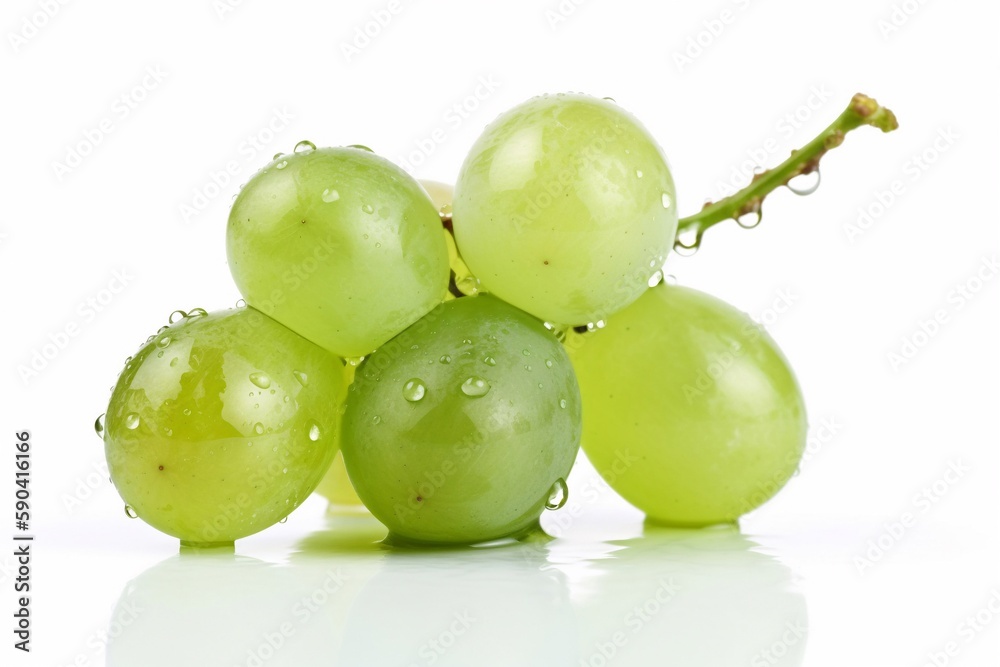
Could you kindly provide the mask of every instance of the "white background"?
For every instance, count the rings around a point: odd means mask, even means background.
[[[248,603],[254,614],[338,562],[362,580],[378,562],[378,585],[354,601],[327,607],[329,629],[306,628],[262,664],[429,664],[421,654],[391,651],[438,634],[417,619],[478,604],[510,613],[487,615],[436,664],[531,664],[648,664],[720,665],[713,648],[732,644],[733,664],[926,665],[991,665],[1000,653],[998,568],[998,370],[997,209],[998,158],[997,7],[989,2],[722,0],[705,3],[593,0],[489,3],[399,0],[388,24],[365,44],[356,33],[390,2],[210,2],[159,3],[7,1],[0,15],[3,159],[0,240],[3,326],[2,426],[8,443],[14,430],[31,429],[34,446],[34,649],[29,657],[10,648],[11,558],[0,558],[3,664],[105,664],[103,633],[110,627],[132,655],[107,664],[171,664],[193,646],[202,652],[185,664],[243,664],[262,635],[236,640]],[[609,659],[598,648],[615,626],[600,615],[633,597],[655,595],[657,567],[673,567],[675,551],[644,560],[641,540],[623,550],[638,560],[608,558],[608,541],[641,533],[640,515],[611,493],[572,494],[594,482],[584,466],[573,476],[569,506],[544,521],[559,538],[538,553],[569,605],[547,615],[533,576],[505,556],[482,554],[395,561],[382,554],[333,554],[296,563],[296,545],[324,539],[322,502],[314,498],[284,524],[238,544],[238,552],[278,565],[216,568],[165,563],[136,588],[159,611],[115,627],[115,603],[131,579],[176,552],[175,542],[122,514],[122,503],[100,470],[104,454],[92,427],[124,358],[175,309],[230,307],[238,298],[225,261],[224,228],[229,204],[240,183],[274,154],[307,137],[318,145],[365,144],[423,177],[452,182],[470,144],[495,115],[537,93],[577,90],[617,99],[658,137],[672,164],[682,216],[694,212],[734,176],[740,186],[750,177],[743,163],[767,145],[765,164],[774,165],[830,122],[858,90],[895,110],[902,126],[889,136],[863,127],[823,161],[823,185],[809,198],[776,192],[753,232],[722,224],[708,233],[701,253],[667,263],[680,283],[713,293],[764,321],[793,364],[806,396],[813,428],[808,461],[780,496],[742,522],[749,564],[693,539],[706,554],[691,594]],[[808,638],[758,632],[752,624],[787,587],[792,615],[808,612]],[[12,445],[0,470],[0,508],[12,503]],[[44,362],[31,359],[71,324],[78,332]],[[229,663],[205,657],[229,641],[237,649]],[[783,662],[767,662],[760,651],[781,640]],[[916,522],[894,537],[888,529],[908,511]],[[229,163],[236,175],[216,189],[212,177]],[[891,362],[907,340],[919,346],[902,364]],[[469,586],[452,587],[451,571],[471,571]],[[966,618],[985,608],[982,628],[971,633]],[[116,295],[103,292],[118,274],[128,283]],[[645,567],[652,582],[644,593],[633,584]],[[923,322],[938,317],[933,336],[920,333]],[[933,502],[917,499],[938,481]],[[13,531],[4,508],[0,536]],[[942,482],[952,466],[968,471]],[[677,631],[695,638],[675,645]]]

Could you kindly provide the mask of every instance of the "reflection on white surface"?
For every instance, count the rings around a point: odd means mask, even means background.
[[[385,531],[368,517],[330,517],[328,527],[303,539],[288,562],[277,564],[231,554],[180,554],[162,561],[127,584],[108,624],[122,626],[108,647],[106,664],[112,667],[203,665],[210,667],[344,665],[373,666],[472,665],[597,667],[643,665],[725,666],[734,665],[801,666],[806,644],[806,604],[793,588],[791,571],[733,528],[687,531],[635,527],[630,538],[607,541],[577,538],[543,539],[490,547],[442,550],[394,550],[377,544]]]

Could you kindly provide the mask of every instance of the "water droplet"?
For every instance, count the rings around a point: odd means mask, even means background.
[[[471,376],[461,386],[461,391],[467,396],[475,398],[481,397],[487,394],[491,388],[487,381],[482,378],[475,376]]]
[[[642,171],[637,169],[635,173],[636,173],[636,177],[641,179],[643,177],[643,173]]]
[[[817,191],[821,181],[820,170],[816,169],[808,174],[801,174],[793,178],[788,182],[787,187],[795,194],[801,196],[807,196]]]
[[[403,397],[410,402],[419,402],[426,395],[426,387],[422,380],[418,378],[414,378],[407,381],[404,385],[402,391]]]
[[[452,359],[450,355],[443,355],[439,358],[439,362],[443,364],[447,364],[451,363]]]
[[[297,370],[293,370],[292,373],[295,379],[300,385],[304,387],[308,385],[308,377],[306,373]]]
[[[668,285],[678,285],[678,280],[676,276],[672,274],[664,274],[664,282]]]
[[[362,210],[367,214],[372,214],[374,211],[374,207],[369,204],[365,204],[362,206]]]
[[[566,399],[560,399],[559,403],[559,407],[562,409],[566,409],[568,405],[568,403]]]
[[[271,381],[268,375],[262,372],[254,372],[249,375],[249,379],[253,384],[262,389],[266,389],[270,387]]]
[[[295,153],[306,153],[315,150],[316,148],[315,144],[308,140],[302,140],[297,143],[293,149]]]
[[[261,435],[264,433],[264,429],[263,425],[259,422],[255,423],[253,428],[255,433],[259,435]]]
[[[197,307],[187,313],[187,318],[195,318],[209,315],[205,309]]]
[[[648,283],[649,287],[655,287],[663,281],[663,272],[658,270],[649,278]]]
[[[161,348],[165,348],[170,345],[171,339],[169,336],[164,336],[157,341],[156,345]]]
[[[355,144],[353,145],[349,145],[348,148],[353,148],[371,153],[375,152],[372,149],[364,145],[359,144]]]
[[[319,425],[314,421],[310,423],[308,432],[308,436],[309,440],[315,442],[319,440],[321,436],[321,431]]]
[[[526,349],[524,349],[523,348],[522,353],[524,356],[530,356],[531,354],[530,350]]]
[[[563,478],[559,478],[553,485],[550,490],[545,506],[546,510],[557,510],[564,506],[568,499],[568,486]]]
[[[186,416],[190,416],[192,413],[190,409],[186,408],[185,407],[182,411],[182,413]]]
[[[553,367],[553,363],[552,360],[547,360],[546,359],[545,364],[547,368],[551,368]]]
[[[610,97],[603,97],[603,100],[606,101],[616,104],[616,100],[614,98]]]
[[[246,307],[247,306],[247,302],[243,299],[239,299],[236,303],[236,308],[241,309]]]
[[[131,430],[135,430],[139,426],[140,422],[140,418],[138,414],[134,413],[129,413],[125,418],[125,424],[127,428]]]
[[[467,345],[471,345],[473,342],[471,339],[467,338],[462,340],[463,344]]]
[[[286,516],[281,519],[280,519],[278,523],[283,524],[287,523],[288,517]],[[287,501],[286,499],[286,503],[287,505]]]
[[[453,210],[452,204],[448,203],[443,205],[439,210],[439,216],[443,218],[448,218],[452,216]]]
[[[323,192],[321,196],[322,200],[327,203],[337,202],[340,198],[339,192],[335,189],[331,188],[326,188]]]
[[[365,357],[361,356],[362,357],[353,357],[345,358],[346,363],[351,366],[356,367],[363,361]]]
[[[736,218],[737,224],[738,224],[745,229],[752,229],[758,226],[762,219],[762,213],[760,209],[755,211],[751,211]]]
[[[376,242],[375,245],[376,248],[380,248],[381,247],[381,243],[380,242]]]
[[[702,240],[703,230],[699,227],[693,227],[679,232],[674,242],[674,251],[683,256],[693,256],[698,250]]]
[[[531,371],[532,369],[533,368],[529,365],[525,365],[524,368],[527,371]]]
[[[103,412],[95,421],[94,425],[95,431],[99,437],[103,438],[104,433],[105,429],[105,415]]]
[[[672,198],[668,193],[664,192],[661,196],[661,201],[663,208],[668,209],[672,206]]]
[[[184,319],[188,316],[186,312],[182,310],[175,310],[169,315],[168,322],[172,324]]]
[[[126,504],[124,507],[125,515],[130,519],[134,519],[138,518],[138,514],[132,506]]]
[[[283,156],[284,154],[281,152],[279,152],[273,155],[272,160],[276,160]]]
[[[371,419],[372,423],[376,425],[382,422],[380,416],[376,415]]]
[[[288,166],[286,165],[288,164],[287,160],[283,160],[276,165],[276,169],[281,170]]]
[[[486,356],[483,360],[484,363],[489,366],[496,366],[496,360],[491,356]]]

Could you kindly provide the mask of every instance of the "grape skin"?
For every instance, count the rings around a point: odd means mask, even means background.
[[[438,212],[420,185],[394,164],[361,148],[323,148],[279,157],[255,175],[241,191],[232,208],[227,229],[227,253],[233,278],[247,302],[310,340],[343,358],[364,356],[423,316],[441,301],[447,289],[449,275],[448,252]]]
[[[568,475],[579,447],[580,407],[578,388],[569,360],[558,341],[537,320],[487,294],[448,301],[364,361],[348,394],[342,437],[344,461],[358,495],[373,514],[388,527],[395,540],[425,543],[474,543],[515,534],[534,526],[554,483]],[[424,386],[423,392],[414,391],[413,379]]]
[[[804,402],[795,377],[773,339],[747,316],[715,297],[687,288],[660,284],[613,318],[605,329],[574,339],[572,355],[585,405],[583,449],[596,468],[615,490],[655,521],[672,525],[699,526],[730,522],[771,498],[795,472],[804,449],[807,426]]]
[[[636,119],[613,103],[580,94],[540,96],[504,113],[488,127],[469,152],[456,183],[453,207],[454,234],[463,259],[487,291],[545,321],[563,325],[581,325],[601,320],[640,297],[652,275],[661,268],[673,243],[677,223],[675,187],[664,155],[650,134]]]
[[[227,544],[268,527],[288,514],[310,494],[327,470],[339,445],[338,408],[346,393],[345,369],[339,359],[250,307],[181,320],[158,333],[127,364],[114,389],[105,420],[105,449],[111,477],[122,498],[146,523],[189,544]]]

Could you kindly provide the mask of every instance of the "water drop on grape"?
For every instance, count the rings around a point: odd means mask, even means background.
[[[315,150],[316,148],[315,144],[308,140],[302,140],[297,143],[293,149],[295,153],[306,153]]]
[[[253,384],[262,389],[266,389],[270,387],[271,381],[268,375],[262,372],[254,372],[249,375],[249,379]]]
[[[283,524],[287,522],[288,518],[287,516],[286,516],[281,519],[280,519],[278,523]],[[287,505],[287,501],[286,499],[286,503]]]
[[[376,425],[382,422],[380,416],[376,415],[371,419],[372,423]]]
[[[186,312],[182,310],[175,310],[169,315],[168,322],[172,324],[184,319],[188,316]]]
[[[372,214],[374,211],[374,207],[370,204],[365,204],[362,206],[362,210],[367,214]]]
[[[126,427],[131,430],[135,430],[139,426],[140,422],[140,418],[138,414],[134,413],[130,413],[126,415],[125,422]]]
[[[545,364],[547,368],[551,368],[553,367],[553,363],[552,360],[547,360],[546,359]]]
[[[450,355],[443,355],[439,358],[439,362],[443,364],[447,364],[451,363],[452,359]]]
[[[328,203],[337,202],[340,198],[339,192],[335,189],[331,188],[327,188],[322,192],[321,197],[324,202]]]
[[[637,169],[635,173],[636,173],[636,177],[641,179],[643,177],[643,173],[642,171]]]
[[[806,196],[814,193],[820,185],[821,179],[820,170],[816,169],[808,174],[801,174],[793,178],[788,182],[787,187],[795,194],[801,196]]]
[[[471,339],[467,338],[462,340],[463,344],[467,345],[471,345],[473,342]]]
[[[486,356],[483,360],[486,365],[491,366],[495,366],[497,362],[496,361],[492,356]]]
[[[443,218],[451,218],[453,210],[452,204],[444,204],[439,210],[439,216]]]
[[[311,441],[315,442],[319,440],[321,436],[321,431],[319,425],[315,422],[311,422],[308,432],[308,436]]]
[[[161,348],[165,348],[170,345],[171,339],[169,336],[164,336],[159,339],[156,344]]]
[[[456,281],[456,286],[461,292],[467,296],[472,296],[477,294],[479,290],[479,281],[474,275],[467,275]]]
[[[259,435],[263,434],[264,433],[264,429],[263,425],[259,422],[255,423],[255,424],[253,428],[255,433]]]
[[[99,437],[103,438],[104,433],[105,429],[105,415],[103,412],[95,421],[94,425],[95,431]]]
[[[482,378],[475,376],[471,376],[461,386],[461,391],[467,396],[475,398],[481,397],[487,394],[491,388],[487,381]]]
[[[287,165],[288,164],[287,160],[283,160],[276,165],[276,169],[280,170],[284,169]]]
[[[672,206],[672,198],[668,193],[664,192],[661,196],[661,201],[663,208],[668,209]]]
[[[208,314],[206,310],[199,307],[197,307],[188,312],[187,317],[190,318],[196,318],[206,316]]]
[[[364,145],[359,144],[355,144],[353,145],[349,145],[348,148],[352,148],[360,150],[371,153],[375,152],[370,148]]]
[[[124,509],[126,516],[130,519],[137,519],[138,515],[134,508],[126,503]]]
[[[300,385],[304,387],[308,385],[308,377],[306,373],[297,370],[293,370],[292,374],[295,379]]]
[[[566,409],[568,405],[568,403],[566,399],[560,399],[559,403],[559,407],[562,409]]]
[[[610,97],[603,97],[602,99],[605,101],[607,101],[613,104],[616,104],[616,100],[614,98]]]
[[[247,306],[247,302],[243,299],[239,299],[236,303],[236,308],[241,309],[246,307]]]
[[[662,271],[657,270],[650,278],[648,282],[649,287],[654,287],[660,284],[663,280],[663,275]]]
[[[418,378],[414,378],[407,381],[403,386],[402,393],[404,398],[410,402],[419,402],[425,395],[426,391],[426,387],[422,380]]]
[[[274,154],[272,158],[272,160],[276,160],[284,155],[282,152],[277,152],[279,153]]]
[[[553,485],[550,490],[545,506],[546,510],[557,510],[564,506],[568,499],[568,486],[563,478],[559,478]]]

